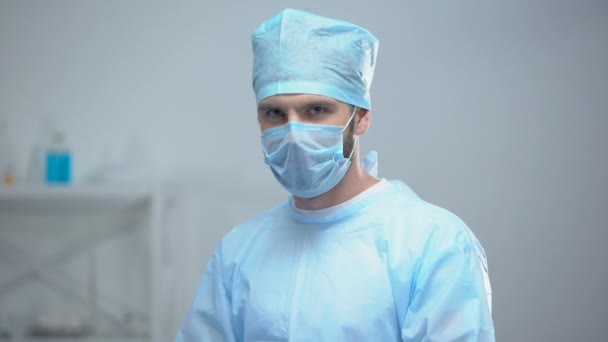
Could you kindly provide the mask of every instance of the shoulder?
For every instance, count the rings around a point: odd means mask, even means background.
[[[287,201],[283,201],[275,206],[248,220],[234,227],[225,235],[216,249],[215,254],[219,254],[224,262],[237,259],[250,248],[257,238],[267,233],[275,227],[280,226],[282,222],[288,219],[288,206]]]
[[[404,246],[408,246],[422,253],[422,249],[432,244],[434,249],[467,248],[479,248],[483,254],[483,249],[472,232],[463,220],[451,211],[425,201],[418,196],[406,185],[399,181],[391,181],[392,197],[387,203],[387,212],[385,216],[389,217],[388,234],[392,235],[392,240],[396,241]]]
[[[437,224],[455,226],[465,224],[460,218],[448,210],[428,202],[422,199],[402,181],[389,181],[389,190],[387,198],[385,202],[385,209],[390,212],[390,215],[405,221],[404,223],[412,224],[423,227],[431,228]]]

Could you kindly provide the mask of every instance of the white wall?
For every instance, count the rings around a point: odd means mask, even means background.
[[[603,312],[608,302],[603,292],[607,278],[606,225],[608,187],[604,179],[608,172],[606,107],[608,35],[608,5],[602,1],[461,1],[457,2],[349,1],[259,1],[253,2],[153,1],[28,1],[4,0],[0,2],[0,116],[10,118],[21,155],[19,174],[25,174],[27,154],[40,136],[39,124],[49,117],[67,131],[75,153],[77,182],[85,182],[106,159],[120,159],[126,152],[130,167],[121,178],[152,182],[170,182],[181,195],[169,221],[174,301],[168,314],[173,331],[179,326],[207,259],[219,239],[230,227],[286,197],[262,162],[250,80],[251,58],[250,33],[257,25],[285,7],[295,7],[352,21],[370,29],[381,40],[372,96],[374,118],[371,130],[362,142],[364,151],[371,148],[379,150],[380,176],[403,179],[425,199],[450,209],[466,220],[487,250],[494,293],[494,317],[499,341],[561,341],[605,339]]]

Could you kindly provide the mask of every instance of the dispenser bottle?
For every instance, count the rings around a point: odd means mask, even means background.
[[[56,131],[52,134],[51,143],[47,150],[46,157],[46,179],[48,184],[69,184],[72,180],[72,158],[71,153],[65,142],[65,136],[61,131]]]

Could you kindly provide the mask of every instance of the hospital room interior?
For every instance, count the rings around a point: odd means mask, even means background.
[[[608,133],[608,3],[604,1],[389,1],[257,1],[253,2],[167,1],[0,0],[0,294],[0,341],[173,341],[187,316],[211,255],[230,229],[290,197],[264,163],[252,83],[251,34],[255,27],[287,6],[358,23],[370,29],[380,41],[372,91],[372,124],[360,140],[361,153],[378,151],[378,178],[402,180],[423,199],[450,210],[464,220],[485,248],[492,291],[492,316],[498,341],[608,341],[606,329],[608,237]]]

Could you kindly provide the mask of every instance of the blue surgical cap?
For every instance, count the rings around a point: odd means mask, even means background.
[[[371,109],[370,90],[377,55],[378,41],[370,32],[363,28],[347,22],[323,17],[295,9],[286,9],[260,25],[252,34],[252,41],[254,57],[253,70],[253,85],[257,103],[270,96],[278,94],[289,94],[300,93],[324,95],[361,108]]]

